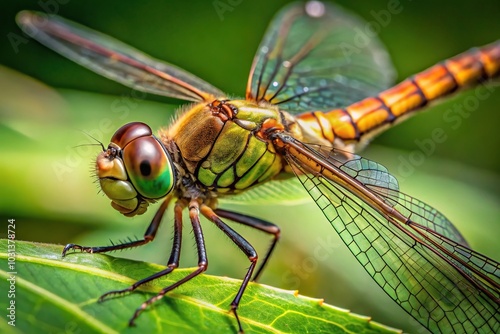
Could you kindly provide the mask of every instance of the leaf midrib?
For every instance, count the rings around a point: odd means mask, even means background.
[[[33,264],[33,263],[77,271],[105,278],[127,284],[132,284],[137,281],[128,277],[98,268],[81,265],[74,263],[48,259],[32,256],[20,255],[16,255],[16,261]],[[74,304],[68,302],[62,298],[23,279],[16,276],[16,284],[22,281],[21,286],[49,299],[54,298],[57,304],[71,310],[87,323],[93,325],[93,323],[87,321],[90,317],[87,313],[83,312]],[[205,301],[179,294],[173,293],[169,293],[169,298],[174,298],[193,305],[223,314],[228,314],[228,310],[223,309],[216,306]],[[281,334],[285,333],[277,329],[245,317],[239,316],[242,322],[267,330],[274,333]],[[96,323],[103,327],[96,329],[103,330],[108,333],[118,333],[94,318]],[[144,286],[138,289],[147,292],[156,293],[156,290],[148,286]],[[7,259],[8,253],[0,253],[0,259]],[[4,271],[0,270],[0,276],[8,277],[8,273]],[[160,270],[165,268],[157,266]]]

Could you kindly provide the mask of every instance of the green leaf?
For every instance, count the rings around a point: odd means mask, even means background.
[[[234,316],[229,311],[229,305],[242,281],[234,279],[202,275],[176,289],[140,315],[135,328],[127,326],[128,320],[139,305],[161,289],[190,273],[193,269],[179,269],[140,288],[138,292],[109,300],[103,303],[97,303],[98,296],[107,291],[124,288],[138,280],[166,268],[158,265],[117,258],[99,254],[75,253],[61,259],[62,246],[9,240],[2,239],[0,243],[0,290],[5,297],[7,291],[15,289],[15,297],[8,299],[15,301],[16,327],[6,325],[5,320],[0,321],[2,332],[13,333],[24,332],[53,333],[61,331],[87,333],[155,332],[182,333],[192,332],[201,333],[233,333],[237,331]],[[321,300],[301,296],[293,291],[286,291],[254,283],[250,283],[240,305],[239,314],[246,333],[302,333],[307,332],[322,333],[393,333],[398,331],[371,321],[368,317],[360,316],[326,304]],[[8,280],[12,275],[11,271],[16,272],[14,288]],[[9,263],[11,253],[15,251],[15,262]],[[12,263],[16,268],[9,267]]]

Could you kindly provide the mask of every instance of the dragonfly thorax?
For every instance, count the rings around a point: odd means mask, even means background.
[[[260,133],[267,123],[273,123],[280,127],[285,127],[281,123],[283,118],[278,108],[267,104],[263,105],[245,100],[216,100],[210,103],[201,103],[193,105],[190,109],[183,113],[171,127],[161,132],[160,137],[164,143],[174,142],[179,154],[177,163],[185,168],[187,174],[196,182],[198,187],[209,193],[213,193],[217,196],[239,192],[271,179],[282,171],[284,163],[281,156],[277,153],[271,141]]]
[[[99,154],[96,160],[96,171],[102,190],[111,200],[111,206],[128,217],[144,213],[150,203],[167,195],[173,189],[175,182],[175,174],[172,160],[168,152],[160,140],[153,135],[151,129],[144,123],[134,122],[122,126],[114,135],[107,149]]]

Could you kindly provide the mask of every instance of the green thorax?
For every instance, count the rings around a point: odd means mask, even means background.
[[[183,163],[203,188],[220,193],[232,193],[239,192],[255,185],[269,180],[281,172],[283,167],[283,161],[281,156],[277,154],[272,143],[258,135],[263,123],[271,121],[281,124],[280,111],[275,107],[267,105],[259,105],[245,100],[223,101],[215,101],[210,104],[203,103],[195,105],[181,116],[163,136],[175,142],[180,151]]]

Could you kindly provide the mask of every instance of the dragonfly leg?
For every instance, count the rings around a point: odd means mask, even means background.
[[[201,204],[201,212],[205,217],[211,221],[229,237],[240,249],[248,258],[251,263],[240,287],[235,297],[231,303],[231,309],[235,316],[239,327],[239,333],[244,333],[237,312],[238,305],[249,282],[256,265],[258,259],[258,255],[252,245],[239,234],[223,222],[217,214],[208,206]],[[250,223],[249,226],[253,226]]]
[[[273,239],[269,248],[261,263],[251,281],[257,281],[261,274],[271,255],[274,250],[277,243],[280,237],[280,228],[276,225],[266,221],[253,217],[241,214],[234,212],[221,209],[216,209],[215,212],[220,217],[229,219],[234,222],[239,223],[251,227],[269,234],[273,235]]]
[[[174,289],[195,277],[207,269],[208,263],[204,240],[199,217],[199,205],[196,199],[192,199],[189,204],[189,214],[192,226],[198,253],[198,268],[194,271],[175,283],[163,289],[156,295],[144,302],[134,313],[129,322],[129,326],[134,326],[134,322],[141,313],[145,309],[150,305],[159,300],[168,292]],[[168,268],[163,271],[150,277],[138,282],[149,281],[158,277],[170,273],[174,268]],[[176,224],[182,225],[181,218],[182,220],[182,209],[176,211]],[[177,259],[177,264],[178,262],[179,254],[174,241],[173,252],[171,259]],[[178,249],[180,252],[180,239],[178,245]],[[180,232],[178,237],[181,237]]]
[[[93,247],[83,246],[75,244],[67,244],[64,248],[62,253],[62,257],[65,257],[68,251],[73,250],[80,250],[81,252],[94,253],[101,253],[113,251],[140,246],[148,243],[154,240],[158,229],[165,211],[170,201],[171,197],[167,197],[161,205],[147,229],[144,235],[144,238],[139,240],[132,240],[131,241],[109,246],[101,246]]]
[[[182,233],[182,212],[186,205],[185,201],[177,201],[174,207],[174,230],[173,243],[170,257],[167,266],[167,268],[155,274],[140,280],[136,282],[132,285],[127,288],[120,290],[116,290],[108,292],[104,294],[99,298],[99,302],[102,302],[109,297],[118,295],[122,294],[136,290],[139,286],[158,278],[168,274],[179,266],[180,253],[181,249]]]

